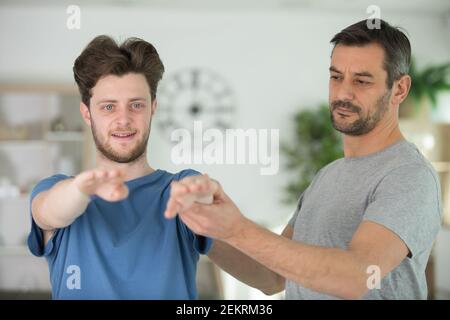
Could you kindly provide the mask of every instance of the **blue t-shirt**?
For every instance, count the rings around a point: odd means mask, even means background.
[[[32,219],[32,225],[28,240],[29,249],[36,256],[46,256],[49,268],[53,299],[197,299],[196,278],[196,267],[200,254],[206,254],[211,246],[212,240],[195,234],[177,217],[173,219],[166,219],[163,215],[170,192],[170,182],[187,176],[199,174],[193,170],[184,170],[176,174],[172,174],[163,170],[157,170],[148,175],[128,181],[129,195],[126,199],[116,202],[109,202],[93,195],[86,211],[69,226],[57,230],[44,247],[43,232]],[[58,182],[71,177],[59,174],[40,181],[31,192],[31,202],[38,193],[49,189]]]

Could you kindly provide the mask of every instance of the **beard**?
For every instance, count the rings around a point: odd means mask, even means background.
[[[330,106],[330,115],[333,127],[338,131],[345,134],[353,136],[358,136],[363,135],[373,130],[387,111],[390,97],[392,92],[388,89],[385,94],[378,98],[375,104],[375,110],[372,112],[368,111],[367,115],[362,115],[362,108],[349,102],[347,102],[340,100],[333,101]],[[341,122],[335,119],[333,111],[337,108],[340,108],[348,110],[359,115],[358,119],[350,123]]]
[[[140,140],[138,140],[135,146],[133,149],[121,152],[114,150],[112,146],[98,133],[97,129],[93,120],[91,120],[92,125],[92,129],[93,139],[95,143],[97,150],[104,156],[108,159],[115,162],[122,163],[129,163],[133,162],[137,160],[144,155],[146,150],[150,132],[151,124],[151,120],[147,130],[141,138],[135,137]],[[117,131],[133,131],[129,126],[125,128],[117,128]],[[111,135],[108,136],[111,137]]]

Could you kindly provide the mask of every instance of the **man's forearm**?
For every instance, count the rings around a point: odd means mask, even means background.
[[[366,281],[365,264],[359,260],[350,252],[336,248],[329,248],[302,244],[277,235],[245,219],[240,233],[225,241],[226,242],[282,276],[312,290],[339,297],[352,299],[361,297],[366,290]]]
[[[225,242],[215,240],[213,246],[213,247],[208,255],[211,260],[225,271],[241,281],[252,287],[256,288],[262,291],[266,294],[271,295],[284,290],[285,279],[279,275]]]
[[[89,196],[84,194],[75,186],[73,178],[69,178],[56,184],[46,192],[40,206],[37,220],[43,224],[44,229],[53,229],[65,227],[69,225],[84,212],[90,200]]]

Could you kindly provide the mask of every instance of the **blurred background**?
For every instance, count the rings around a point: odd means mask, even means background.
[[[152,167],[174,172],[189,167],[208,173],[219,181],[247,217],[276,232],[281,232],[295,209],[295,200],[317,170],[340,155],[340,139],[330,127],[326,108],[331,47],[329,42],[333,35],[354,22],[372,17],[378,7],[381,18],[406,30],[412,45],[414,59],[413,80],[415,85],[409,98],[401,107],[401,126],[409,140],[415,143],[433,163],[441,178],[445,223],[437,239],[427,270],[430,299],[450,299],[450,78],[450,1],[446,0],[350,1],[314,0],[104,0],[62,1],[0,0],[0,36],[2,47],[0,54],[0,298],[50,298],[50,286],[46,260],[32,256],[25,245],[29,226],[29,192],[40,179],[58,172],[73,174],[92,167],[94,151],[90,132],[82,122],[78,109],[80,100],[73,79],[72,66],[76,58],[89,41],[99,34],[112,35],[118,42],[133,36],[150,41],[158,50],[166,69],[158,94],[159,105],[150,134],[148,158]],[[201,120],[213,127],[265,130],[278,129],[280,140],[280,167],[275,175],[260,175],[261,164],[177,165],[171,159],[173,144],[169,136],[174,127],[192,125],[193,120]],[[200,298],[251,299],[281,299],[283,294],[268,297],[216,269],[206,258],[201,258],[198,275]]]

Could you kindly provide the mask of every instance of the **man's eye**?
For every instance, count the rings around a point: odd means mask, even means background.
[[[132,106],[133,108],[138,109],[143,107],[144,106],[140,103],[133,103]]]
[[[339,76],[333,75],[332,76],[331,74],[330,79],[337,80],[339,79]]]
[[[113,105],[112,104],[108,104],[103,107],[105,110],[111,111],[113,109]]]
[[[356,80],[357,83],[362,85],[366,85],[370,83],[369,82],[361,80]]]

